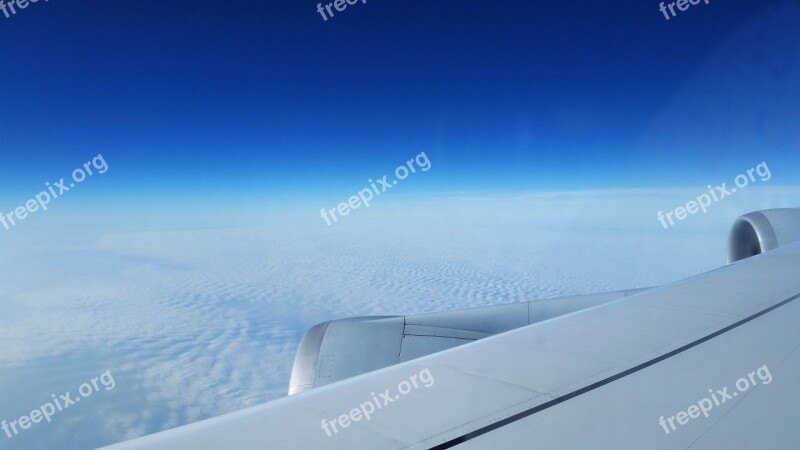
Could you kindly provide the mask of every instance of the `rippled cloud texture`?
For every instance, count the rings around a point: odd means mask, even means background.
[[[753,209],[800,205],[800,188],[754,188],[703,216],[696,216],[665,231],[654,217],[657,210],[684,200],[693,190],[628,190],[498,196],[458,195],[399,199],[370,211],[363,217],[334,228],[320,223],[311,204],[304,215],[250,227],[220,227],[92,232],[15,233],[14,240],[6,239],[2,264],[0,382],[0,418],[16,419],[49,399],[51,393],[64,392],[106,369],[114,373],[116,388],[66,411],[49,424],[39,424],[14,439],[0,439],[0,448],[90,448],[166,429],[265,402],[285,395],[294,352],[304,332],[317,322],[348,316],[415,313],[657,285],[674,281],[723,265],[726,233],[735,216]]]

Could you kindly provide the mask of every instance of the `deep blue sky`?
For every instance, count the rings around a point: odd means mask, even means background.
[[[103,153],[111,167],[102,190],[118,195],[149,196],[346,195],[424,150],[433,162],[433,170],[409,184],[408,191],[516,191],[700,185],[721,182],[768,158],[780,184],[791,180],[776,173],[798,173],[799,63],[798,2],[711,0],[666,22],[655,1],[460,1],[374,0],[352,6],[324,23],[313,1],[98,1],[52,0],[33,4],[9,19],[0,16],[0,84],[3,114],[0,123],[0,186],[5,210],[36,193],[45,181],[61,178],[97,153]],[[724,74],[721,89],[715,79]]]

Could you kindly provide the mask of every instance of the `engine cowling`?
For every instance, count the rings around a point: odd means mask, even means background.
[[[603,304],[639,293],[647,289],[633,289],[621,291],[533,301],[404,316],[360,317],[325,322],[310,329],[303,338],[297,351],[290,379],[289,396],[341,380],[445,350],[511,330]]]
[[[785,208],[759,211],[743,215],[734,222],[729,234],[727,250],[727,262],[731,263],[775,249],[793,242],[800,241],[800,208]]]

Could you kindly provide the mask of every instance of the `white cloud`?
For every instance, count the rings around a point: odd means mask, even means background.
[[[348,316],[413,313],[664,284],[722,265],[727,228],[738,214],[768,206],[800,204],[799,190],[774,190],[767,195],[755,188],[728,200],[706,215],[694,216],[674,229],[663,230],[656,220],[656,211],[686,203],[688,190],[638,191],[497,197],[448,197],[388,203],[328,228],[309,206],[308,217],[287,217],[283,224],[247,229],[218,228],[93,234],[67,233],[52,239],[40,234],[17,233],[7,247],[2,284],[9,287],[0,303],[5,325],[0,330],[0,371],[5,388],[0,393],[0,418],[14,419],[43,403],[51,394],[75,389],[90,376],[110,369],[118,383],[114,391],[100,394],[76,408],[7,442],[12,448],[51,445],[87,448],[158,431],[285,396],[294,351],[303,333],[316,322]]]

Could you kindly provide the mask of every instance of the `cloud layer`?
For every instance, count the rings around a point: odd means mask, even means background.
[[[304,332],[317,322],[348,316],[415,313],[664,284],[721,266],[727,229],[737,215],[757,208],[800,205],[800,190],[785,188],[769,191],[753,188],[719,204],[706,215],[693,216],[667,231],[656,220],[656,213],[685,203],[697,194],[693,189],[536,194],[504,197],[464,195],[412,200],[403,198],[364,210],[328,228],[309,206],[306,216],[267,221],[259,227],[87,232],[19,233],[6,241],[0,309],[5,324],[0,330],[0,419],[14,420],[49,400],[50,394],[70,391],[107,369],[115,375],[116,390],[100,393],[55,417],[52,424],[38,424],[10,440],[0,434],[0,448],[90,448],[166,429],[285,396],[294,351]]]

